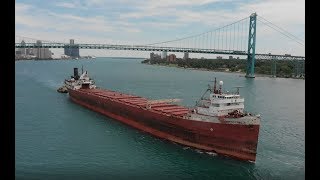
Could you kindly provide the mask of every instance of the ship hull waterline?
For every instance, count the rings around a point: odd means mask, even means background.
[[[170,133],[162,131],[157,128],[151,127],[147,125],[140,122],[140,118],[127,116],[127,117],[121,114],[113,112],[89,103],[82,99],[91,99],[97,101],[94,97],[90,97],[90,95],[85,95],[88,97],[82,98],[84,97],[83,93],[76,90],[69,90],[69,95],[71,100],[75,103],[94,111],[121,122],[135,128],[148,133],[156,137],[171,141],[179,144],[191,147],[209,152],[213,152],[219,154],[217,155],[229,156],[235,159],[244,161],[255,162],[256,156],[256,152],[246,152],[235,150],[235,148],[241,147],[243,143],[235,142],[231,146],[231,142],[229,145],[222,145],[218,143],[215,145],[203,143],[199,143],[194,141],[193,142],[188,139],[183,137],[183,135],[178,136],[174,133]],[[150,113],[148,110],[139,108],[132,111],[136,111],[133,113],[140,114],[146,114]],[[112,101],[107,105],[112,106],[110,103],[114,104],[119,103],[112,100],[103,100],[106,101]],[[185,120],[181,118],[180,121],[187,121],[188,124],[190,124],[190,120]],[[252,127],[257,131],[260,128],[257,126]],[[216,129],[220,129],[220,127],[213,127]],[[162,118],[169,118],[167,117],[159,117]],[[192,122],[195,123],[202,123],[200,122]],[[240,124],[235,126],[241,126]],[[178,127],[172,127],[178,129]],[[257,137],[252,140],[257,139]],[[215,124],[219,126],[221,125]],[[256,143],[254,146],[256,147]]]

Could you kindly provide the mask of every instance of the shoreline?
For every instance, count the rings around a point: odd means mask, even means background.
[[[245,77],[245,73],[243,72],[236,72],[220,70],[212,70],[204,68],[194,68],[186,67],[188,68],[177,66],[178,65],[174,65],[156,64],[143,63],[141,64],[152,65],[167,67],[170,67],[182,69],[194,70],[203,71],[219,72],[230,73],[237,74],[241,77]],[[292,79],[298,79],[305,80],[305,78],[301,78],[287,77],[274,77],[271,75],[265,74],[261,74],[255,73],[255,77],[264,77],[275,78]]]

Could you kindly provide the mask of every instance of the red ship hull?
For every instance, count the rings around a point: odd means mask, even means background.
[[[138,97],[107,90],[93,89],[69,90],[69,94],[72,101],[94,111],[101,113],[111,118],[122,122],[133,127],[149,133],[160,138],[166,139],[180,144],[208,151],[215,152],[219,154],[229,156],[240,160],[255,161],[259,130],[259,125],[229,124],[225,123],[221,119],[221,123],[217,123],[191,120],[185,119],[181,116],[186,115],[186,111],[182,109],[177,112],[165,113],[146,108],[144,103],[146,103],[145,98]]]

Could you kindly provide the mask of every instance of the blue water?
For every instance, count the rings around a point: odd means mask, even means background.
[[[97,58],[96,60],[60,61],[20,61],[15,64],[15,161],[15,175],[17,179],[139,179],[231,179],[305,179],[305,80],[259,77],[250,80],[233,73],[213,72],[183,69],[142,64],[140,59]],[[62,85],[64,79],[69,78],[73,71],[73,67],[78,67],[80,72],[82,64],[99,87],[130,93],[154,99],[171,98],[183,98],[181,104],[192,107],[205,91],[210,80],[216,77],[224,82],[224,89],[231,90],[235,86],[245,86],[239,91],[245,99],[245,107],[247,111],[258,113],[262,115],[256,163],[243,162],[211,154],[162,140],[91,111],[71,102],[66,94],[57,93],[56,89]]]

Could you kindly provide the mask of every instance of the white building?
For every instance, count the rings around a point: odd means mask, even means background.
[[[184,57],[182,58],[186,59],[189,59],[189,53],[188,52],[184,52]]]
[[[161,59],[166,59],[167,57],[167,51],[162,51]]]

